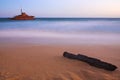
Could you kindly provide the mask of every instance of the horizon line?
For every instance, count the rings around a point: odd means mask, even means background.
[[[97,18],[102,18],[100,19],[104,18],[102,19],[107,18],[120,18],[120,17],[35,17],[35,19],[40,18],[77,18],[75,19],[79,18],[77,19],[82,18],[94,18],[92,19]],[[1,18],[12,18],[10,17],[0,17]]]

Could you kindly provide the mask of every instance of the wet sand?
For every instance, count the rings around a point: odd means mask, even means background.
[[[90,45],[85,44],[79,45],[44,45],[26,44],[28,45],[22,44],[15,44],[17,45],[11,44],[4,44],[0,45],[0,80],[120,80],[120,45],[96,45],[98,44]],[[62,56],[64,51],[68,51],[68,52],[85,54],[86,55],[97,58],[110,63],[117,65],[118,69],[117,69],[114,71],[113,72],[104,70],[105,69],[100,69],[89,65],[83,62],[75,60],[73,60],[65,58]]]

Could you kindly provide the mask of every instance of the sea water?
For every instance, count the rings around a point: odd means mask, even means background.
[[[0,18],[0,42],[17,42],[34,43],[38,43],[36,44],[44,43],[61,44],[61,43],[66,44],[64,43],[72,44],[87,43],[91,43],[91,44],[95,43],[100,44],[111,44],[109,43],[116,44],[120,44],[120,18],[37,18],[34,20],[11,20],[7,18]]]

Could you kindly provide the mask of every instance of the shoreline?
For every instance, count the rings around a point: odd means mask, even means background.
[[[92,45],[96,44],[103,45],[120,45],[119,41],[120,41],[119,35],[120,35],[120,34],[118,34],[110,33],[112,34],[106,33],[82,33],[82,32],[78,34],[76,33],[60,33],[50,32],[36,31],[32,31],[12,30],[13,31],[9,30],[8,31],[6,30],[4,31],[0,31],[0,44],[5,44],[5,43],[9,44],[10,43],[15,44],[13,43],[17,44],[21,43],[26,44],[30,44],[34,45],[34,44],[38,45],[36,44],[42,45],[46,44],[47,45],[59,45],[63,44],[70,45],[79,45],[84,44],[82,45],[86,44],[84,45],[88,44]]]

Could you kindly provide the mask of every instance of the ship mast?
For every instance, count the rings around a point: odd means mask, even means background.
[[[22,7],[21,9],[21,15],[22,13]]]

